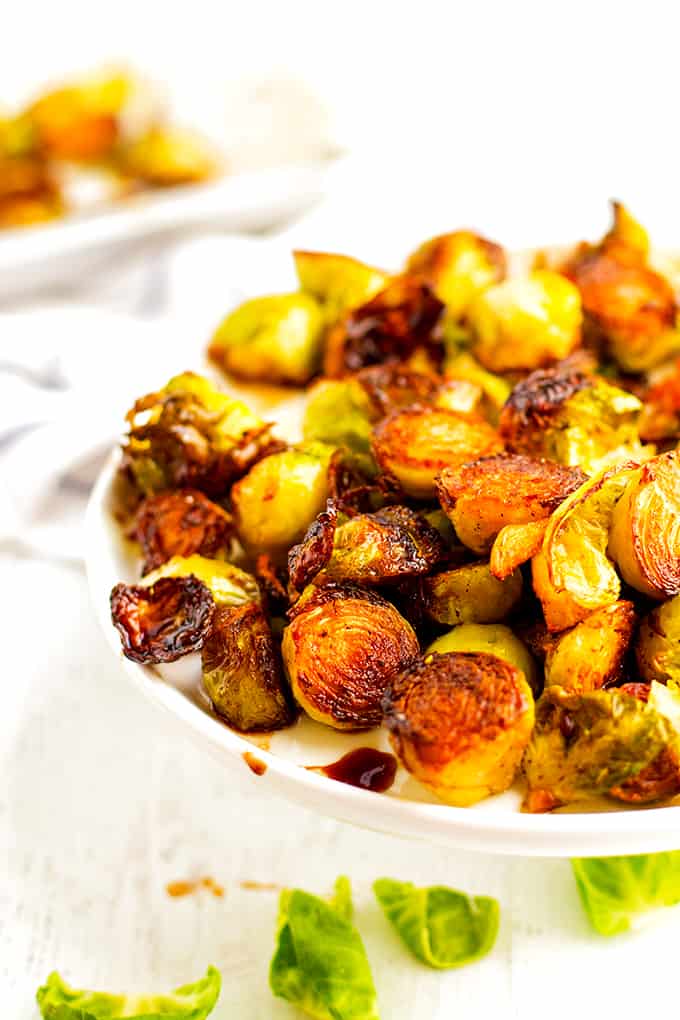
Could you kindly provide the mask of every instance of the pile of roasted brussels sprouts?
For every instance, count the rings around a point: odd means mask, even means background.
[[[88,173],[88,194],[97,179],[96,193],[111,199],[144,189],[198,182],[216,174],[218,162],[214,151],[199,136],[168,123],[161,106],[145,84],[125,73],[77,81],[43,94],[24,109],[11,116],[0,116],[0,227],[17,227],[52,220],[78,208],[83,189],[79,174]]]
[[[525,810],[541,811],[608,798],[631,804],[658,802],[680,794],[680,333],[673,281],[654,264],[644,230],[617,204],[612,229],[599,244],[583,244],[563,256],[537,255],[535,266],[510,276],[502,247],[463,230],[433,239],[418,249],[395,275],[338,255],[297,251],[298,292],[249,300],[221,322],[209,347],[212,360],[233,377],[309,387],[300,443],[284,444],[248,407],[188,372],[133,406],[122,451],[121,483],[127,490],[130,536],[139,546],[143,567],[140,582],[115,586],[110,603],[125,655],[140,663],[164,663],[200,651],[204,687],[219,716],[246,733],[291,725],[300,710],[331,728],[356,731],[385,724],[400,763],[447,804],[468,805],[523,780]]]

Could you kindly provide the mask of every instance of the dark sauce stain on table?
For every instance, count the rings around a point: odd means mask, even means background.
[[[258,776],[262,776],[267,770],[267,765],[263,762],[255,755],[251,752],[247,751],[242,754],[243,759],[253,773]]]
[[[393,785],[397,769],[397,760],[394,755],[369,747],[360,747],[347,753],[335,762],[324,766],[307,766],[308,770],[320,773],[334,780],[374,792],[385,792]]]

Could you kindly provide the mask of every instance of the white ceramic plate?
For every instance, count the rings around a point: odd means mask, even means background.
[[[339,733],[303,717],[292,728],[273,734],[267,745],[234,732],[216,718],[200,688],[200,663],[197,655],[155,670],[124,659],[109,613],[109,592],[117,581],[133,582],[139,575],[139,565],[112,516],[112,487],[118,456],[113,453],[97,481],[88,508],[86,530],[88,576],[96,610],[110,646],[126,672],[142,693],[174,716],[202,747],[218,755],[230,767],[247,770],[244,754],[251,753],[267,769],[252,781],[317,811],[368,828],[472,850],[538,856],[605,855],[661,851],[680,847],[680,807],[617,809],[586,813],[523,814],[519,810],[521,792],[515,789],[470,808],[449,807],[436,801],[401,768],[394,785],[386,794],[371,793],[331,780],[303,766],[330,764],[351,748],[367,745],[388,750],[386,734],[381,730],[357,734]],[[241,394],[257,410],[280,422],[282,435],[296,440],[303,398],[289,397],[273,411],[270,393],[265,400],[260,391],[244,386]]]
[[[120,254],[122,250],[149,238],[172,234],[189,227],[224,230],[233,233],[260,230],[282,223],[317,200],[323,192],[327,164],[289,166],[225,176],[213,182],[156,192],[148,192],[109,204],[96,211],[85,212],[50,223],[0,233],[0,299],[13,298],[42,287],[67,282]]]

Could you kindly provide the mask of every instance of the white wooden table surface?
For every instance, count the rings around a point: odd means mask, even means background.
[[[224,985],[215,1020],[292,1020],[298,1012],[270,996],[266,975],[272,949],[278,893],[243,888],[242,881],[300,886],[323,893],[341,872],[353,879],[358,918],[377,984],[383,1020],[448,1020],[452,1018],[586,1018],[616,1015],[619,1020],[647,1015],[652,1001],[671,1002],[675,997],[679,913],[670,910],[663,926],[610,941],[591,935],[582,915],[567,862],[514,859],[457,853],[354,829],[266,796],[245,768],[227,772],[133,690],[99,634],[81,569],[4,555],[1,576],[3,674],[0,725],[0,1001],[7,1020],[35,1020],[34,989],[56,967],[75,984],[114,990],[163,990],[200,977],[210,962],[221,968]],[[369,883],[381,874],[424,883],[438,882],[499,897],[503,917],[497,946],[485,960],[456,972],[437,973],[410,960],[373,903]],[[225,886],[222,900],[205,891],[178,900],[167,896],[166,883],[208,875]]]

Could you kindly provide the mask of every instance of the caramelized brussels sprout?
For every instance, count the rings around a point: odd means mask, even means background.
[[[306,440],[316,440],[343,446],[362,454],[370,454],[370,442],[374,415],[370,400],[357,378],[353,377],[340,380],[320,379],[309,389],[303,422],[303,435]]]
[[[169,187],[200,182],[214,176],[218,168],[217,156],[211,145],[194,132],[174,127],[156,125],[123,148],[118,155],[118,164],[123,172],[154,187]]]
[[[568,466],[579,467],[589,475],[623,459],[644,459],[645,453],[639,442],[637,425],[642,405],[637,397],[566,363],[552,369],[534,372],[515,387],[501,413],[499,431],[509,450],[533,456],[543,456]]]
[[[663,441],[674,441],[680,439],[680,358],[671,363],[663,366],[650,375],[649,384],[643,396],[643,406],[639,422],[639,432],[643,440],[652,442]]]
[[[607,551],[609,532],[615,507],[637,465],[629,465],[600,473],[585,483],[563,502],[550,518],[541,550],[532,561],[533,584],[535,592],[541,602],[547,625],[551,631],[561,631],[585,619],[594,611],[617,601],[620,590],[620,580]]]
[[[313,580],[316,585],[331,582],[351,582],[373,585],[424,574],[446,558],[447,548],[438,531],[428,523],[423,516],[404,506],[391,506],[373,513],[358,514],[342,521],[328,512],[324,513],[322,522],[315,521],[302,544],[291,549],[289,556],[289,572],[295,587],[301,587]],[[319,535],[324,523],[333,528],[332,542],[327,540],[319,545]],[[311,563],[317,572],[310,572]],[[302,573],[301,564],[307,565]]]
[[[390,362],[369,366],[357,372],[355,378],[367,395],[371,404],[373,420],[376,422],[394,410],[408,407],[416,403],[435,404],[441,399],[455,400],[455,396],[444,379],[432,371],[417,370],[399,362]]]
[[[626,780],[619,786],[611,789],[610,793],[615,799],[634,804],[644,804],[668,798],[680,793],[680,748],[676,738],[672,744],[662,750],[656,758],[635,776]],[[677,736],[680,705],[678,692],[657,683],[646,684],[638,683],[629,683],[618,689],[630,695],[650,704],[670,721],[674,728]]]
[[[42,96],[28,108],[27,115],[38,135],[40,147],[49,155],[61,159],[80,161],[98,160],[109,156],[121,135],[121,114],[135,87],[129,78],[119,75],[108,78],[98,78],[63,87]]]
[[[368,366],[388,362],[402,362],[417,356],[422,356],[429,367],[441,364],[444,352],[441,340],[440,321],[444,306],[425,284],[418,280],[407,277],[397,277],[368,302],[350,311],[330,329],[327,336],[324,360],[324,373],[331,377],[340,377]]]
[[[615,685],[622,677],[624,658],[631,641],[636,622],[636,617],[633,604],[627,601],[618,601],[595,612],[571,629],[559,635],[548,651],[545,662],[545,686],[558,685],[566,690],[581,693]]]
[[[371,299],[389,283],[389,276],[381,270],[363,263],[349,256],[329,253],[297,250],[293,252],[295,267],[301,290],[320,301],[324,307],[326,322],[333,323],[347,310],[363,304]]]
[[[507,789],[513,781],[533,727],[534,709],[532,693],[522,672],[497,656],[480,652],[472,653],[429,654],[418,660],[395,680],[384,701],[385,720],[394,750],[404,767],[446,803],[467,806]]]
[[[293,722],[294,714],[286,693],[279,653],[272,636],[271,629],[260,605],[251,602],[237,607],[221,606],[215,613],[210,631],[203,644],[202,653],[202,671],[204,687],[218,714],[236,729],[246,732],[278,729]]]
[[[191,576],[201,581],[209,590],[217,605],[238,606],[248,602],[260,600],[259,588],[255,579],[252,575],[231,564],[218,560],[208,559],[198,554],[185,557],[175,556],[150,573],[145,575],[139,583],[143,586],[153,586],[162,578],[179,578]]]
[[[470,353],[457,351],[453,354],[447,354],[443,366],[443,371],[446,378],[463,381],[467,381],[479,387],[483,393],[487,417],[493,424],[497,423],[500,412],[511,393],[511,385],[507,380],[484,369]]]
[[[129,430],[123,445],[123,468],[144,495],[171,488],[186,487],[196,488],[211,495],[222,495],[233,480],[245,473],[254,462],[277,446],[271,435],[270,427],[250,411],[245,404],[220,392],[200,376],[188,372],[172,378],[163,389],[137,400],[127,415]]]
[[[680,685],[680,594],[655,608],[643,619],[637,639],[636,656],[641,675],[647,682],[657,681],[663,684],[673,683]]]
[[[525,277],[511,278],[487,289],[473,301],[468,311],[468,319],[473,335],[473,353],[489,371],[502,372],[518,370],[529,371],[565,358],[579,345],[581,337],[581,302],[578,290],[573,284],[558,274],[545,270],[538,270]]]
[[[460,319],[467,311],[474,298],[481,292],[504,278],[506,271],[506,257],[501,246],[469,231],[462,230],[435,237],[424,243],[407,260],[407,271],[424,279],[447,308],[447,312],[453,319]]]
[[[309,442],[271,455],[259,461],[251,469],[232,489],[231,498],[238,536],[248,552],[267,552],[277,563],[285,563],[289,548],[303,537],[307,528],[324,506],[328,497],[328,470],[334,448],[326,444]]]
[[[445,468],[437,480],[437,489],[440,503],[450,518],[461,541],[472,550],[480,554],[487,553],[501,529],[508,524],[522,524],[548,517],[566,497],[585,481],[586,477],[579,469],[564,467],[551,461],[537,460],[518,454],[498,454],[467,463],[455,468]]]
[[[519,570],[502,581],[491,575],[488,563],[471,563],[422,579],[422,592],[424,610],[429,617],[439,623],[451,626],[462,623],[495,623],[504,620],[516,606],[522,595],[522,577]]]
[[[199,490],[181,489],[164,492],[145,498],[137,510],[131,537],[141,544],[144,559],[141,573],[147,573],[174,556],[186,557],[196,553],[209,558],[223,557],[230,547],[234,526],[232,516],[221,507],[211,501]]]
[[[244,379],[286,383],[301,385],[309,381],[319,368],[323,335],[323,315],[321,307],[315,299],[304,293],[295,293],[261,297],[246,301],[226,316],[218,328],[209,346],[209,356],[222,368],[233,375]]]
[[[215,603],[210,591],[197,577],[189,575],[163,577],[148,585],[128,585],[120,583],[113,588],[110,599],[112,621],[121,638],[123,654],[129,659],[143,664],[172,662],[189,653],[200,649],[211,624],[215,608]]]
[[[0,228],[17,228],[50,221],[62,215],[65,210],[65,204],[55,185],[50,182],[40,190],[32,192],[17,193],[4,197],[0,196]],[[0,159],[0,177],[5,174],[5,169]]]
[[[438,638],[427,648],[425,655],[436,652],[440,654],[452,652],[467,652],[472,653],[483,652],[503,660],[522,672],[532,691],[536,692],[539,685],[538,672],[533,658],[526,646],[513,632],[510,628],[502,624],[486,624],[462,623]]]
[[[15,227],[46,221],[60,215],[64,207],[64,203],[44,155],[36,149],[37,139],[34,128],[25,116],[9,119],[0,119],[0,226]]]
[[[548,525],[548,518],[522,524],[508,525],[501,529],[496,538],[491,549],[489,563],[490,570],[494,577],[503,580],[511,575],[518,567],[527,562],[540,552]]]
[[[436,492],[435,478],[447,467],[456,467],[466,462],[502,451],[503,443],[494,429],[483,420],[472,421],[453,411],[443,408],[416,406],[391,413],[374,429],[372,445],[375,458],[382,470],[395,479],[408,495],[417,498],[432,498]]]
[[[672,742],[673,732],[668,720],[651,706],[616,689],[575,693],[553,686],[546,689],[536,705],[536,725],[523,762],[528,788],[523,808],[531,812],[544,811],[599,795],[606,795],[640,773]]]
[[[381,704],[386,688],[398,673],[412,662],[419,652],[418,642],[410,625],[391,604],[375,593],[349,585],[331,585],[306,591],[291,612],[291,621],[284,633],[282,648],[284,662],[296,700],[311,717],[336,729],[364,729],[379,725],[382,716]]]
[[[661,600],[680,593],[680,451],[670,451],[647,462],[635,471],[614,510],[609,538],[608,553],[615,561],[625,581],[637,590],[653,598]]]
[[[648,265],[646,235],[621,205],[614,204],[615,226],[598,246],[581,245],[562,268],[562,272],[579,288],[589,330],[598,339],[602,339],[615,359],[625,372],[642,372],[662,362],[680,349],[680,332],[677,328],[677,304],[671,283]]]

